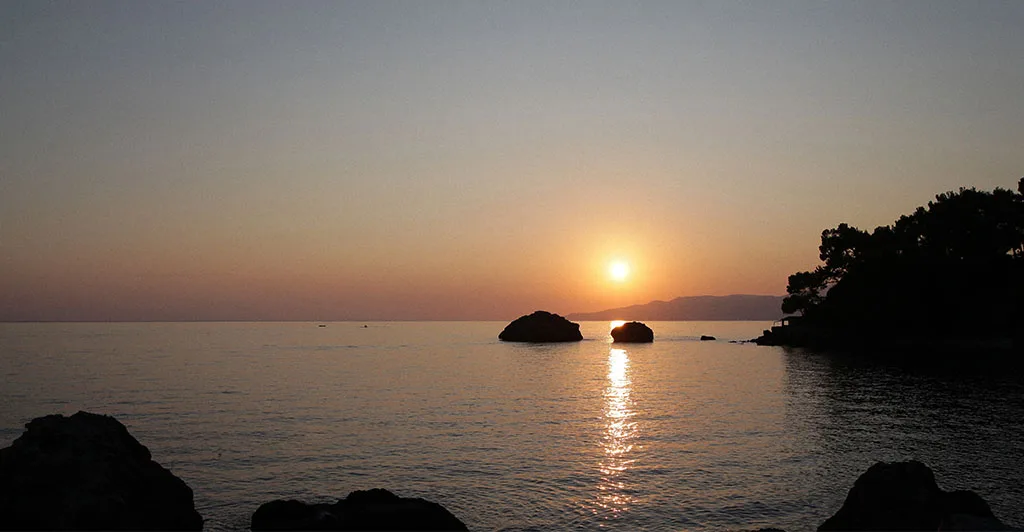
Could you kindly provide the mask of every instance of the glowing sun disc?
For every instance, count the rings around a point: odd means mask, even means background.
[[[621,261],[615,261],[610,266],[609,271],[611,278],[617,281],[624,281],[628,277],[630,270],[628,263]]]

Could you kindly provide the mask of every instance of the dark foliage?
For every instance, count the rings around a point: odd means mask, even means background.
[[[888,226],[877,227],[870,233],[845,224],[823,231],[819,251],[822,264],[815,269],[790,275],[782,311],[802,314],[807,324],[826,327],[836,331],[869,331],[876,336],[961,337],[996,337],[1019,338],[1023,319],[1018,303],[1024,296],[1024,178],[1020,179],[1017,192],[997,188],[991,192],[963,188],[936,196],[935,200]]]

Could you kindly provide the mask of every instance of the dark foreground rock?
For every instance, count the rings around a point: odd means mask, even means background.
[[[708,335],[701,335],[700,340],[701,341],[714,341],[718,339],[714,336]]]
[[[562,342],[581,341],[583,337],[579,329],[579,324],[570,321],[559,315],[539,310],[529,315],[524,315],[508,324],[498,336],[500,340],[514,342]]]
[[[632,321],[619,326],[612,329],[610,333],[615,343],[649,343],[654,341],[654,334],[652,329],[640,322]]]
[[[278,500],[261,505],[251,517],[251,530],[256,531],[306,530],[337,531],[372,530],[396,530],[465,531],[468,527],[440,504],[417,498],[402,498],[384,489],[351,492],[345,499],[332,504],[308,504],[292,500]]]
[[[915,461],[890,463],[877,462],[858,478],[839,511],[820,526],[818,531],[885,530],[1013,530],[996,518],[985,501],[973,491],[944,492],[937,485],[933,473],[925,464]]]
[[[204,522],[194,507],[192,490],[180,479],[151,459],[149,450],[132,437],[124,426],[112,417],[82,412],[70,416],[52,415],[34,419],[26,425],[27,430],[8,447],[0,450],[0,530],[201,530]]]

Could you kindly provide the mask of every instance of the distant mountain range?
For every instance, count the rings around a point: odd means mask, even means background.
[[[653,301],[649,303],[586,313],[573,313],[568,315],[567,319],[579,321],[631,320],[670,321],[699,321],[730,320],[769,321],[782,317],[781,305],[783,296],[754,295],[730,295],[726,296],[699,296],[681,297],[668,301]]]

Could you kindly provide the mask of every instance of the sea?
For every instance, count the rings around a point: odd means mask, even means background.
[[[116,416],[160,463],[191,486],[207,531],[246,530],[258,505],[278,498],[330,503],[354,490],[385,488],[403,497],[420,497],[443,504],[473,530],[738,530],[777,526],[791,532],[813,530],[838,509],[857,477],[876,461],[919,460],[932,468],[942,489],[972,489],[982,496],[1005,523],[1024,527],[1024,380],[1019,372],[970,363],[903,365],[853,353],[831,354],[743,343],[771,324],[763,322],[649,322],[657,337],[652,344],[612,344],[609,322],[582,322],[583,342],[561,344],[507,344],[496,339],[505,322],[98,323],[0,324],[0,447],[8,446],[34,417],[82,410]]]

